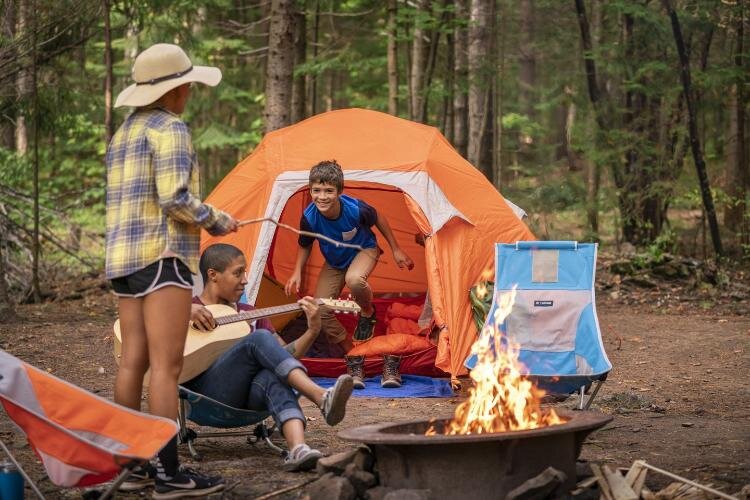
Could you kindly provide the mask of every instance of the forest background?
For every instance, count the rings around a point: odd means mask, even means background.
[[[2,0],[0,26],[0,317],[12,312],[14,304],[52,297],[52,282],[100,278],[103,267],[105,173],[103,159],[108,141],[129,110],[112,108],[113,97],[131,82],[129,71],[137,53],[156,42],[178,43],[197,63],[219,66],[225,77],[217,88],[196,88],[185,113],[202,166],[204,195],[270,131],[329,110],[351,107],[374,109],[438,127],[451,143],[507,197],[529,213],[529,225],[539,238],[602,241],[603,247],[654,260],[672,254],[747,265],[750,248],[747,99],[750,92],[748,62],[748,6],[741,0],[208,0]]]

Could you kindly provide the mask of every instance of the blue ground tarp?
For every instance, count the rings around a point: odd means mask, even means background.
[[[353,391],[353,396],[360,397],[383,398],[428,398],[433,397],[442,398],[455,396],[448,380],[414,375],[402,375],[402,386],[399,388],[382,388],[380,384],[381,380],[380,376],[372,377],[365,379],[366,386],[365,389]],[[313,377],[314,381],[324,388],[332,387],[336,379],[332,378],[317,377]]]

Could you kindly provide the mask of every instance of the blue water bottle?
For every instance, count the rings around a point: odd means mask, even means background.
[[[0,463],[0,500],[23,500],[24,496],[24,481],[22,476],[15,465],[12,462],[4,461]]]

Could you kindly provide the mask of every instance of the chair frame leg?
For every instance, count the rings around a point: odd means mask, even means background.
[[[586,398],[585,393],[585,386],[581,386],[579,393],[579,401],[578,410],[588,410],[591,406],[595,397],[603,384],[602,380],[595,381],[595,386],[592,393]]]
[[[4,443],[0,439],[0,446],[11,461],[16,467],[19,471],[22,476],[40,500],[45,500],[45,498],[34,482],[28,475],[20,464],[10,452]]]
[[[194,440],[200,437],[218,437],[241,436],[248,436],[248,443],[253,444],[259,440],[264,441],[269,448],[283,456],[287,452],[283,448],[279,447],[270,440],[270,434],[267,427],[264,422],[258,424],[253,432],[243,431],[205,432],[198,433],[189,429],[187,425],[187,403],[185,399],[179,398],[178,414],[179,436],[180,442],[187,444],[189,452],[192,458],[199,461],[202,458],[199,452],[195,449]]]
[[[137,464],[133,464],[125,467],[123,469],[120,473],[111,483],[107,489],[103,492],[99,498],[99,500],[105,500],[109,498],[117,491],[120,486],[131,474],[133,469]]]

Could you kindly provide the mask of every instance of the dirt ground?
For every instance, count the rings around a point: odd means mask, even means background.
[[[750,481],[750,389],[747,384],[750,367],[750,318],[747,301],[730,300],[706,304],[689,291],[674,290],[665,302],[664,291],[647,294],[612,294],[600,289],[598,311],[606,349],[614,367],[592,408],[615,416],[607,427],[589,436],[580,458],[625,467],[638,459],[734,494]],[[115,314],[113,297],[102,290],[78,299],[19,307],[20,323],[0,326],[0,347],[38,367],[107,398],[111,398],[115,366],[112,350],[111,327]],[[198,468],[224,475],[230,488],[224,498],[254,498],[313,479],[315,473],[285,473],[280,470],[281,458],[263,446],[256,448],[238,438],[198,440],[198,448],[204,457]],[[308,418],[308,444],[330,454],[352,446],[336,437],[338,429],[378,422],[451,415],[461,395],[447,399],[353,399],[340,428],[328,428],[316,408],[303,399],[303,408]],[[13,450],[49,498],[80,496],[82,492],[62,492],[44,478],[41,465],[5,415],[0,411],[0,437]],[[646,484],[656,491],[671,481],[651,473]],[[304,489],[300,488],[276,498],[297,498]],[[183,461],[191,463],[187,450],[182,450]],[[561,405],[569,406],[574,403],[571,399]]]

